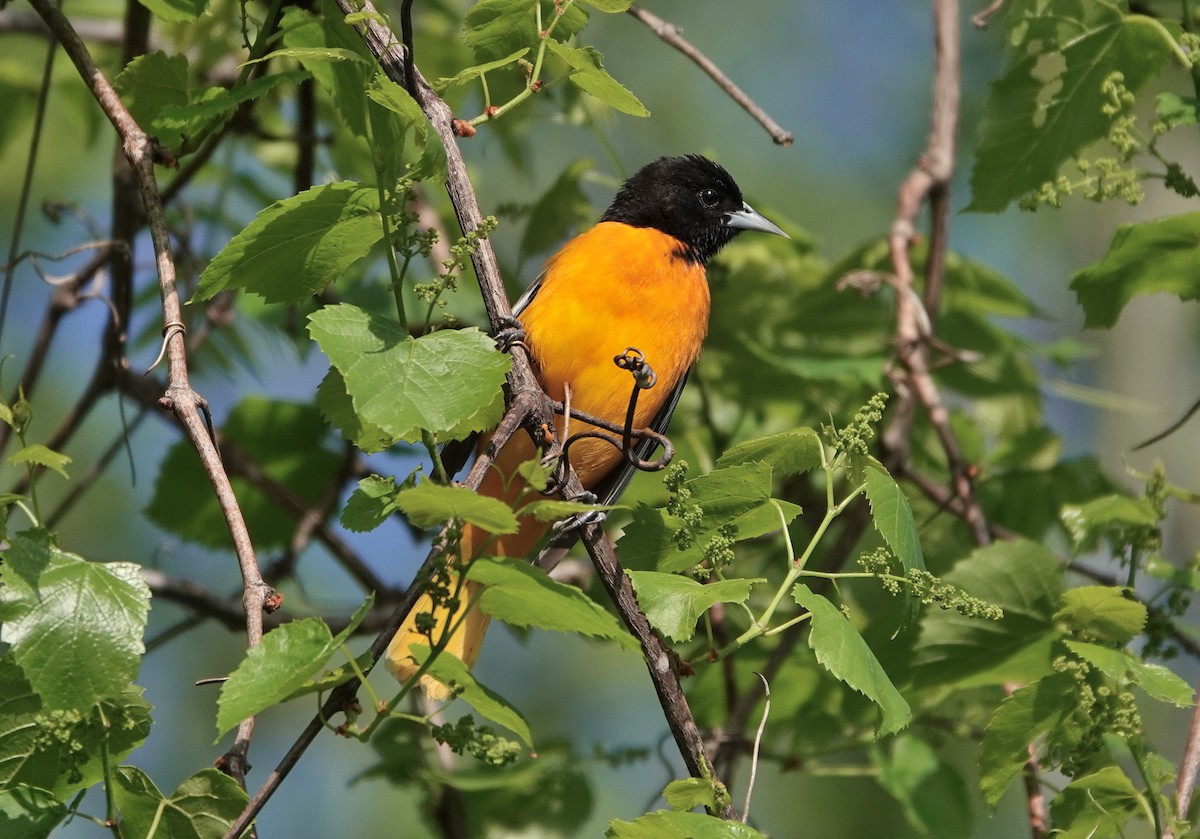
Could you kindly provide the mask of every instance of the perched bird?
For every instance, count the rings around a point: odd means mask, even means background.
[[[549,396],[561,403],[570,387],[572,408],[619,425],[625,422],[632,386],[630,373],[617,367],[613,359],[632,347],[639,349],[657,376],[656,386],[640,393],[632,427],[665,432],[692,365],[696,362],[709,326],[710,299],[704,264],[742,230],[756,230],[786,236],[782,230],[746,204],[737,184],[724,168],[700,155],[661,158],[641,168],[624,183],[598,224],[568,242],[547,264],[543,273],[514,306],[540,382]],[[632,478],[633,468],[618,449],[600,440],[583,439],[570,446],[569,459],[581,482],[602,503],[612,503]],[[518,465],[537,455],[528,435],[518,434],[502,449],[478,492],[512,502],[527,489],[520,477],[510,479]],[[449,616],[447,608],[435,608],[427,597],[419,601],[389,646],[385,664],[403,682],[418,670],[408,650],[412,644],[428,645],[428,637],[416,629],[415,616],[433,611],[437,625],[432,637],[436,640]],[[445,648],[471,666],[476,659],[488,624],[487,616],[472,608]],[[496,537],[485,548],[490,556],[527,557],[546,531],[546,525],[526,517],[516,534]],[[467,525],[460,543],[461,556],[469,559],[489,535]],[[426,676],[423,687],[433,699],[446,697],[445,687]],[[461,611],[476,592],[470,581],[463,592]]]

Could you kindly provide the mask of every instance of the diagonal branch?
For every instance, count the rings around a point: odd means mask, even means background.
[[[660,39],[677,50],[696,64],[737,104],[741,107],[767,131],[776,145],[789,146],[794,142],[794,134],[778,125],[766,111],[741,90],[714,62],[692,44],[681,36],[681,27],[667,21],[636,5],[630,5],[628,13],[645,25]]]
[[[121,139],[123,152],[136,180],[154,248],[162,302],[169,383],[159,405],[173,412],[183,425],[212,484],[233,539],[243,583],[243,597],[248,645],[255,645],[261,640],[264,609],[275,592],[262,580],[250,536],[228,478],[201,414],[208,409],[204,400],[190,385],[187,363],[184,330],[168,227],[154,171],[156,146],[129,113],[65,16],[50,0],[31,0],[31,4],[67,53]],[[252,718],[240,725],[232,748],[226,756],[225,767],[243,786],[247,763],[246,758],[253,731]]]

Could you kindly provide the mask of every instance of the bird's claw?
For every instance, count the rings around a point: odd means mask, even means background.
[[[496,347],[502,352],[508,352],[516,345],[523,345],[526,335],[523,325],[516,317],[503,317],[500,321],[494,336]]]
[[[552,529],[555,533],[565,532],[590,525],[603,523],[607,517],[607,510],[591,510],[570,516],[553,524]],[[586,504],[595,504],[598,500],[594,493],[585,492],[573,500]]]

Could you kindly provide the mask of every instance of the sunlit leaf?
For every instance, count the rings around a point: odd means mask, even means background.
[[[908,725],[912,716],[911,708],[898,691],[863,638],[841,611],[828,600],[802,584],[798,584],[793,590],[793,597],[800,606],[810,612],[811,629],[808,636],[809,644],[821,665],[835,677],[877,704],[882,713],[878,734],[882,735],[896,732]]]
[[[747,600],[754,585],[765,580],[736,578],[704,584],[685,576],[654,571],[629,571],[629,575],[642,610],[654,628],[674,641],[686,641],[694,635],[697,622],[703,613],[718,602],[742,603]]]

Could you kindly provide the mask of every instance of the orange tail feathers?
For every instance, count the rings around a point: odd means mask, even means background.
[[[430,637],[418,630],[416,625],[417,615],[433,613],[435,625],[431,635],[436,643],[447,627],[462,620],[447,641],[444,652],[455,655],[469,667],[473,666],[478,656],[491,618],[470,604],[483,586],[468,580],[462,588],[460,606],[453,614],[444,606],[435,607],[431,598],[426,594],[421,596],[391,642],[385,654],[385,666],[402,683],[410,681],[421,667],[409,651],[412,646],[430,647]],[[450,697],[450,689],[429,675],[423,675],[419,684],[432,701],[444,701]]]
[[[430,646],[430,637],[438,643],[447,627],[459,624],[447,640],[444,650],[458,657],[470,668],[477,660],[491,618],[469,604],[478,598],[482,584],[467,580],[459,595],[460,605],[452,616],[445,606],[436,606],[428,595],[421,596],[391,642],[385,654],[385,666],[401,682],[410,681],[420,667],[409,652],[412,645]],[[521,518],[518,533],[494,538],[472,526],[465,526],[458,550],[461,557],[472,557],[476,554],[522,558],[528,555],[547,530],[547,526],[530,518]],[[515,467],[536,454],[532,445],[523,434],[521,440],[515,439],[506,446],[479,488],[480,494],[501,499],[512,505],[528,487],[519,476],[506,483],[501,476],[514,474]],[[419,682],[430,700],[441,701],[450,697],[449,688],[426,674]],[[434,627],[430,635],[418,631],[416,621],[421,614],[433,614]],[[457,585],[457,577],[450,581],[451,590]]]

